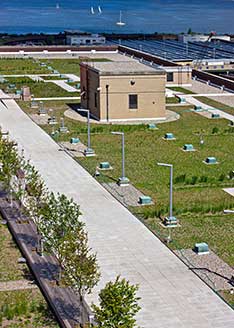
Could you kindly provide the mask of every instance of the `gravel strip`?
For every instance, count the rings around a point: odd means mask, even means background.
[[[233,289],[234,283],[231,276],[234,276],[234,269],[225,262],[212,251],[210,250],[209,254],[197,255],[193,250],[189,249],[182,250],[178,250],[174,251],[178,256],[181,260],[185,262],[191,270],[192,270],[203,280],[211,287],[217,290],[228,290]]]

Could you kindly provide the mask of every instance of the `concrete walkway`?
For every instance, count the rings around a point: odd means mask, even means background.
[[[232,196],[234,196],[234,188],[224,188],[223,190]]]
[[[203,109],[208,111],[208,113],[212,113],[217,114],[222,118],[226,119],[230,121],[234,121],[234,115],[229,114],[221,110],[217,109],[205,104],[200,101],[196,99],[192,96],[187,96],[186,99],[187,102],[193,105],[197,106],[201,106],[202,108]],[[201,111],[193,111],[196,113],[202,115],[205,113]],[[183,96],[184,98],[184,95]]]
[[[46,81],[45,79],[45,82],[48,82],[53,83],[60,87],[68,92],[78,92],[79,90],[72,86],[68,84],[64,81],[62,80],[50,80]]]
[[[75,82],[80,82],[80,77],[74,74],[65,74],[67,78],[71,79]]]
[[[105,283],[113,279],[120,274],[134,284],[139,284],[139,291],[141,310],[137,317],[137,323],[143,328],[234,328],[234,311],[224,302],[184,264],[141,223],[124,207],[116,200],[93,178],[76,162],[64,152],[59,151],[59,146],[24,113],[13,100],[4,100],[7,108],[0,102],[0,121],[4,130],[9,130],[10,136],[16,140],[20,146],[24,148],[26,157],[30,157],[32,162],[40,172],[50,190],[63,193],[72,198],[81,206],[81,211],[88,230],[90,245],[97,254],[101,272],[101,278],[100,282],[93,292],[87,299],[88,303],[97,302],[99,290],[104,287]]]
[[[27,280],[15,280],[17,281],[12,281],[0,282],[0,292],[7,291],[23,290],[28,289],[37,289],[38,287],[35,283],[35,282]]]
[[[78,97],[56,97],[40,98],[34,98],[35,101],[55,101],[70,100],[80,100],[80,99],[79,95]]]

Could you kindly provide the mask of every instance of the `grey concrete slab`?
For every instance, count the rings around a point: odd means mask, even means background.
[[[98,300],[98,292],[110,279],[114,279],[119,274],[128,279],[133,283],[140,283],[139,294],[141,298],[140,304],[142,308],[137,317],[138,325],[145,328],[164,328],[168,327],[193,328],[200,327],[209,328],[234,327],[234,311],[224,302],[204,283],[179,260],[173,253],[124,207],[116,200],[74,160],[64,152],[59,151],[59,146],[24,113],[13,100],[4,100],[8,109],[0,102],[0,122],[4,130],[9,130],[11,136],[25,149],[25,153],[40,172],[48,187],[53,191],[64,193],[75,200],[81,206],[82,218],[86,223],[90,245],[97,254],[101,272],[101,280],[91,295],[88,295],[87,300],[89,304]],[[215,317],[218,310],[219,316]]]

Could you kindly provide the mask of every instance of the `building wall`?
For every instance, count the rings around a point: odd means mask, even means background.
[[[109,109],[108,114],[110,120],[126,120],[149,119],[163,118],[166,116],[165,111],[165,75],[144,75],[140,76],[100,76],[100,85],[101,89],[100,94],[100,104],[101,120],[107,120],[107,94],[106,85],[109,85],[108,92]],[[138,109],[129,109],[129,95],[133,94],[138,95]],[[130,84],[132,80],[136,83],[134,85]]]
[[[100,36],[96,35],[86,36],[67,35],[66,40],[67,44],[70,45],[85,45],[90,44],[88,45],[100,44],[104,44],[106,40],[105,37]]]
[[[171,70],[166,68],[167,76],[166,82],[166,86],[182,86],[191,85],[192,81],[192,71],[190,67],[188,67],[188,70],[184,70],[184,66],[183,69],[183,71],[179,68]],[[170,74],[173,74],[173,81],[170,81]]]
[[[88,69],[87,67],[81,66],[80,69],[80,77],[81,93],[83,92],[82,96],[81,97],[81,105],[83,108],[90,109],[91,112],[93,116],[94,116],[98,119],[100,119],[100,110],[99,91],[97,90],[99,87],[99,75],[98,73]],[[97,106],[95,106],[95,92],[97,96]]]
[[[160,75],[138,75],[134,76],[130,75],[114,76],[99,75],[99,73],[84,65],[81,65],[80,71],[81,83],[81,106],[90,110],[92,116],[102,121],[106,121],[108,116],[109,121],[120,120],[155,119],[165,118],[165,88],[166,76],[164,72]],[[129,109],[129,95],[136,94],[138,95],[138,109]],[[108,114],[107,111],[107,102],[109,103],[108,110]],[[95,101],[95,93],[96,95],[96,104]],[[135,81],[134,85],[131,81]],[[108,92],[106,87],[108,84]]]

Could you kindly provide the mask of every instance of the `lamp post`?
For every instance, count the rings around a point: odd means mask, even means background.
[[[169,217],[166,217],[165,220],[165,224],[170,227],[175,226],[177,225],[177,221],[176,217],[173,216],[173,166],[172,164],[162,163],[156,163],[160,166],[169,167],[170,169],[170,184],[169,201]],[[170,235],[169,236],[170,238]]]
[[[95,152],[94,151],[91,147],[90,129],[90,111],[87,109],[77,109],[78,112],[83,112],[87,113],[87,131],[88,131],[87,133],[88,143],[87,147],[84,152],[84,154],[86,157],[95,156]]]
[[[125,175],[125,137],[123,132],[110,132],[114,135],[120,135],[122,139],[122,172],[121,176],[118,180],[118,184],[121,186],[125,186],[129,185],[129,180]]]

